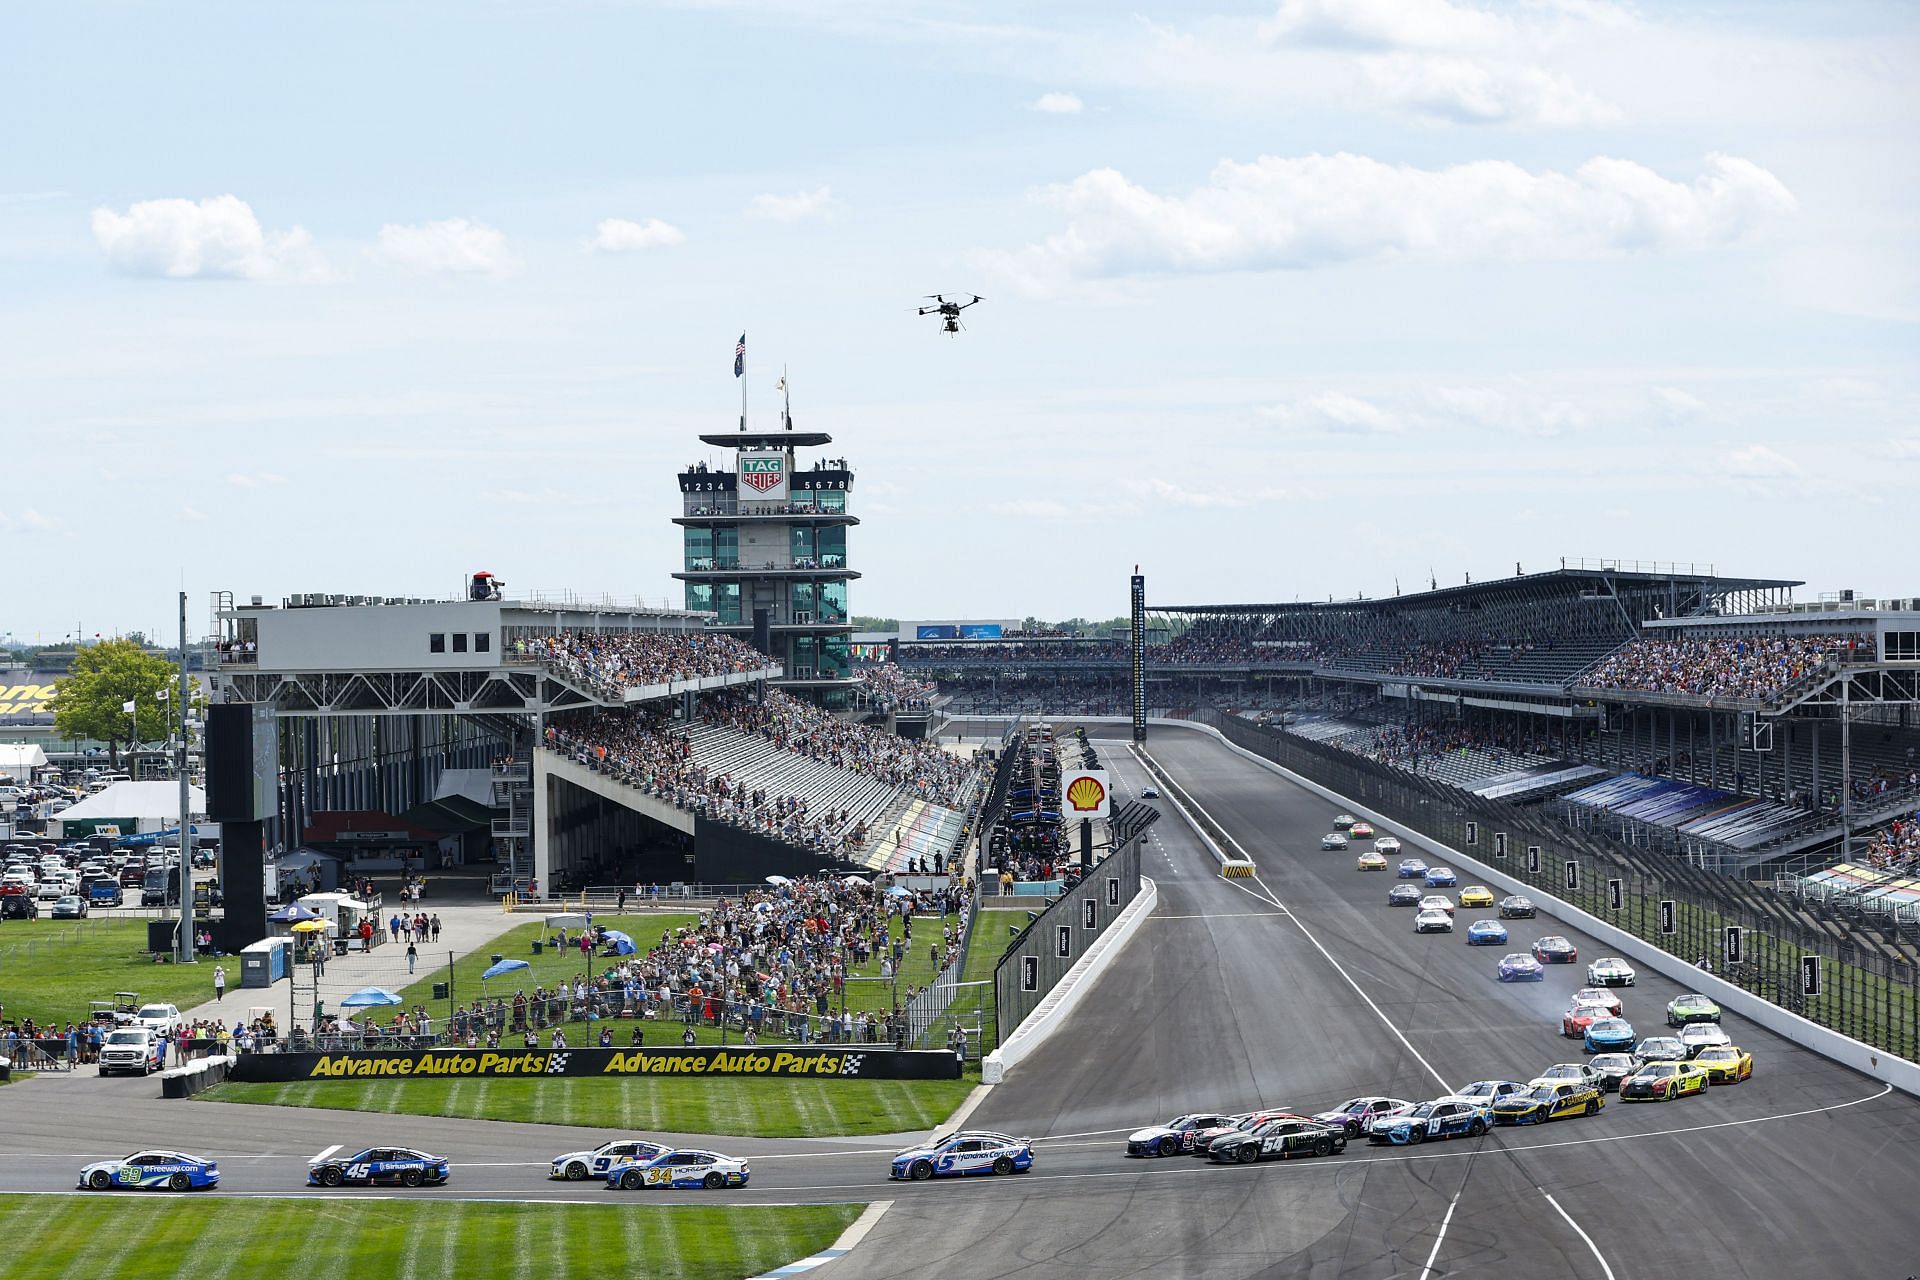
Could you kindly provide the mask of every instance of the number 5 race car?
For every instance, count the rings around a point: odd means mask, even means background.
[[[1167,1156],[1192,1151],[1197,1135],[1204,1130],[1232,1124],[1231,1118],[1218,1113],[1196,1113],[1177,1117],[1165,1124],[1136,1131],[1128,1137],[1127,1156]]]
[[[308,1184],[322,1186],[395,1184],[413,1187],[429,1184],[444,1185],[449,1179],[449,1164],[445,1159],[409,1149],[395,1148],[371,1148],[350,1156],[336,1156],[310,1164]]]
[[[1027,1171],[1033,1164],[1031,1140],[985,1131],[961,1131],[900,1152],[892,1158],[890,1176],[894,1180],[908,1179],[921,1181],[937,1176],[963,1176],[975,1174],[1008,1174]]]
[[[83,1166],[79,1176],[79,1187],[92,1190],[161,1188],[177,1191],[215,1188],[220,1178],[217,1163],[181,1153],[164,1151],[136,1152],[123,1159],[99,1162]]]
[[[747,1161],[708,1151],[655,1149],[659,1152],[648,1158],[620,1160],[613,1163],[606,1172],[606,1186],[629,1190],[644,1188],[693,1189],[717,1190],[726,1187],[745,1187],[750,1175]]]

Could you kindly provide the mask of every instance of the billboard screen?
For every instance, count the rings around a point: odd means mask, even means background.
[[[908,641],[944,641],[967,640],[998,641],[1009,633],[1019,632],[1021,624],[1016,620],[1001,619],[997,620],[950,620],[901,622],[898,638]]]

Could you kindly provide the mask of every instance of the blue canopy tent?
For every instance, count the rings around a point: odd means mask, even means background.
[[[481,975],[483,991],[485,982],[489,979],[495,978],[514,971],[531,969],[529,962],[516,959],[503,959],[489,966]]]
[[[619,931],[607,930],[602,932],[601,939],[603,946],[611,946],[613,955],[623,956],[635,954],[637,950],[636,945],[629,935]]]
[[[365,1007],[396,1006],[404,1004],[402,997],[386,989],[375,987],[365,987],[354,992],[343,998],[339,1003],[341,1007]]]
[[[282,907],[268,917],[269,922],[282,923],[298,923],[322,918],[320,914],[303,907],[297,901]]]

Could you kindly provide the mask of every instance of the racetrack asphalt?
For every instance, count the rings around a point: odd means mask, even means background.
[[[1815,1275],[1900,1280],[1920,1268],[1920,1222],[1906,1202],[1920,1186],[1920,1103],[1729,1015],[1726,1029],[1756,1058],[1753,1080],[1668,1104],[1609,1104],[1603,1114],[1410,1149],[1351,1147],[1341,1156],[1227,1169],[1191,1159],[1127,1160],[1125,1133],[1196,1108],[1320,1110],[1354,1094],[1428,1098],[1474,1078],[1527,1079],[1552,1063],[1585,1060],[1578,1043],[1558,1037],[1558,1018],[1596,951],[1593,941],[1550,917],[1508,922],[1514,950],[1545,933],[1564,933],[1580,947],[1581,964],[1549,967],[1543,983],[1499,984],[1492,975],[1503,948],[1464,946],[1465,907],[1456,934],[1415,936],[1410,912],[1385,906],[1392,873],[1356,873],[1353,854],[1318,851],[1333,806],[1200,733],[1156,729],[1148,750],[1260,864],[1257,881],[1228,881],[1172,806],[1152,830],[1142,869],[1160,884],[1158,909],[1056,1035],[989,1094],[967,1124],[1040,1138],[1031,1174],[907,1185],[886,1180],[887,1156],[911,1138],[773,1140],[686,1137],[685,1142],[751,1158],[753,1186],[726,1193],[635,1193],[679,1202],[764,1204],[889,1199],[894,1205],[858,1248],[829,1267],[834,1277],[1341,1277]],[[361,1195],[304,1189],[305,1162],[327,1146],[414,1145],[452,1159],[452,1184],[405,1196],[602,1201],[627,1194],[543,1178],[550,1156],[604,1141],[604,1131],[159,1099],[154,1084],[83,1076],[0,1089],[0,1191],[64,1191],[81,1163],[146,1146],[175,1146],[220,1159],[224,1195]],[[1641,1034],[1657,1031],[1677,984],[1645,970],[1621,998]],[[1136,794],[1148,777],[1119,741],[1101,746],[1121,794]]]

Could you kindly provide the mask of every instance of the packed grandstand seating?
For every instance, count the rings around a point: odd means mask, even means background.
[[[858,673],[870,706],[882,711],[926,709],[938,692],[935,683],[907,675],[896,663],[881,663],[863,667]]]
[[[543,663],[563,678],[571,679],[609,698],[619,699],[626,688],[659,685],[675,681],[761,670],[773,661],[742,641],[721,632],[567,631],[552,635],[515,639],[510,650],[514,656]]]
[[[1896,819],[1885,828],[1870,835],[1864,860],[1873,867],[1889,871],[1912,871],[1920,868],[1920,812],[1902,819]]]
[[[1873,650],[1871,636],[1845,634],[1817,636],[1764,636],[1638,639],[1620,648],[1577,679],[1578,687],[1768,701],[1819,670],[1828,657]]]

